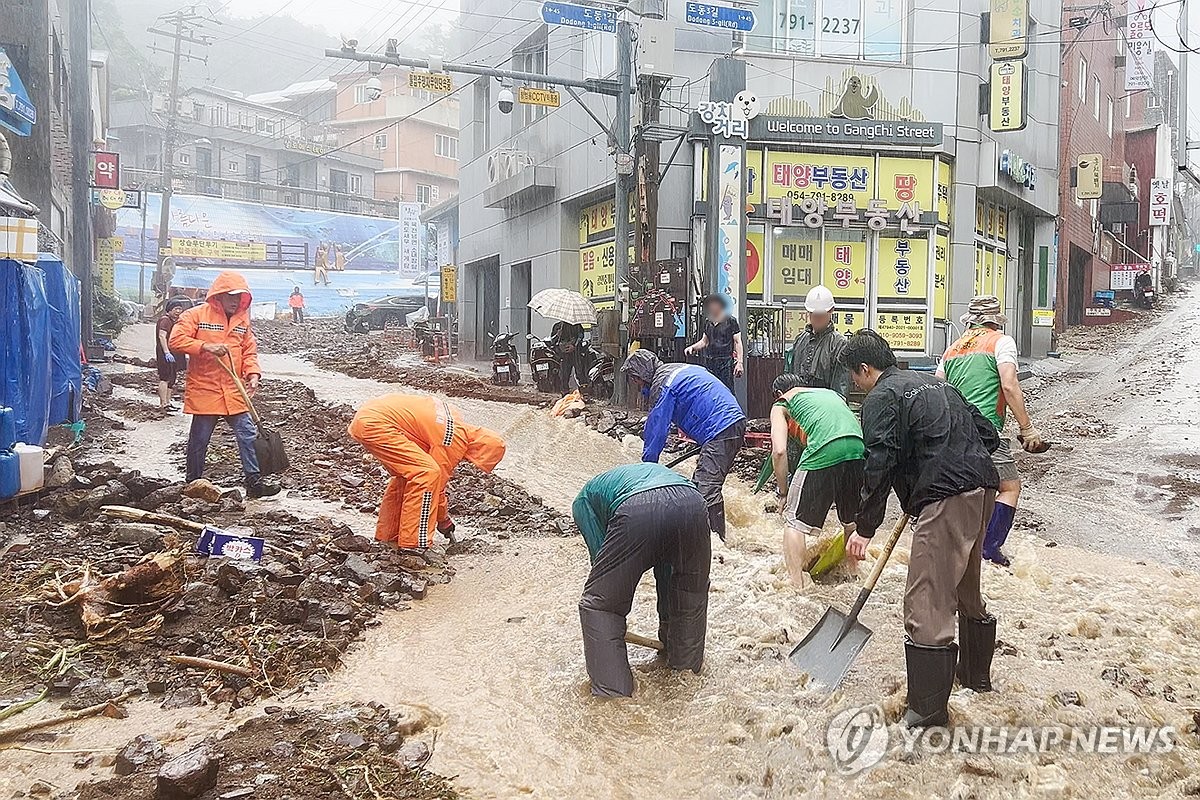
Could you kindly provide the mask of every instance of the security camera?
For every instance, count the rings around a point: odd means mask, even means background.
[[[498,95],[497,102],[498,107],[501,113],[508,114],[512,111],[515,101],[514,95],[511,89],[506,87],[501,89]]]
[[[383,90],[383,86],[381,81],[378,77],[372,76],[366,82],[367,91],[370,100],[377,100],[381,97]]]

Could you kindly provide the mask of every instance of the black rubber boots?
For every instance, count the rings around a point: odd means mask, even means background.
[[[903,722],[909,727],[945,726],[948,721],[947,702],[953,686],[959,649],[957,644],[939,647],[921,645],[906,639],[905,648],[908,694],[908,707]]]
[[[993,691],[990,676],[990,670],[996,643],[996,618],[990,615],[980,620],[972,619],[959,615],[959,636],[960,648],[959,659],[956,673],[960,684],[977,692]]]

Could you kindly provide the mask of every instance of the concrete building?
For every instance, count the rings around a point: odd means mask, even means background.
[[[1054,291],[1054,219],[1058,211],[1057,138],[1059,62],[1057,40],[1031,36],[1027,55],[1001,74],[1011,75],[1024,65],[1025,126],[993,134],[981,108],[993,62],[981,37],[983,0],[952,0],[947,4],[851,2],[844,11],[821,13],[820,1],[785,13],[765,2],[757,10],[758,26],[734,55],[730,33],[684,23],[682,6],[672,7],[665,27],[642,21],[636,72],[669,76],[658,125],[638,126],[645,140],[666,140],[669,126],[687,135],[661,146],[656,250],[643,261],[683,259],[685,302],[694,307],[698,292],[717,290],[731,296],[761,364],[747,366],[752,387],[779,373],[782,350],[804,323],[798,305],[811,285],[825,283],[839,300],[839,328],[876,327],[907,360],[938,356],[959,329],[958,319],[973,294],[999,293],[1022,352],[1040,356],[1049,348]],[[579,289],[604,308],[613,298],[613,166],[606,135],[579,104],[565,95],[560,109],[518,105],[509,116],[495,109],[498,82],[478,79],[464,98],[460,205],[462,336],[482,354],[490,330],[548,332],[550,321],[530,317],[525,302],[548,285]],[[458,58],[577,78],[614,74],[613,34],[541,25],[537,3],[475,0],[464,5]],[[1058,25],[1062,6],[1055,0],[1034,0],[1027,23],[1032,34]],[[613,100],[589,95],[584,100],[603,122],[613,118]],[[653,277],[668,280],[667,266],[650,266]],[[719,170],[707,169],[708,152],[718,152]]]
[[[458,192],[459,160],[459,102],[456,96],[434,103],[437,94],[425,89],[411,88],[409,78],[410,70],[389,68],[377,75],[383,89],[376,97],[366,82],[372,77],[364,71],[335,77],[334,114],[325,124],[347,148],[345,152],[382,161],[375,178],[375,198],[391,202],[418,202],[427,206],[439,204]]]
[[[375,199],[375,173],[382,163],[378,157],[335,149],[338,141],[320,124],[300,113],[254,101],[235,92],[211,88],[193,88],[181,93],[175,156],[175,191],[183,193],[208,195],[276,204],[393,217],[398,214],[396,204]],[[166,97],[156,95],[112,104],[112,133],[117,139],[114,147],[121,155],[127,184],[155,188],[161,186],[163,142],[167,127]]]

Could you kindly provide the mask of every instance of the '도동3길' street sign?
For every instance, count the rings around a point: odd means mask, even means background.
[[[685,6],[685,21],[690,24],[694,24],[746,32],[750,32],[755,28],[756,20],[753,11],[725,6],[694,2],[687,2]]]
[[[543,2],[541,9],[541,15],[544,23],[605,32],[615,33],[617,24],[617,12],[611,9],[579,5],[561,2]]]

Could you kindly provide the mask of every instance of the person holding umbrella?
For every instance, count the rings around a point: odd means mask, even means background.
[[[563,392],[570,389],[570,376],[573,370],[580,387],[587,383],[587,366],[582,357],[584,334],[583,325],[596,325],[595,306],[579,292],[558,288],[551,288],[539,292],[530,300],[528,307],[544,317],[556,320],[548,344],[555,349],[560,359],[560,381]]]

